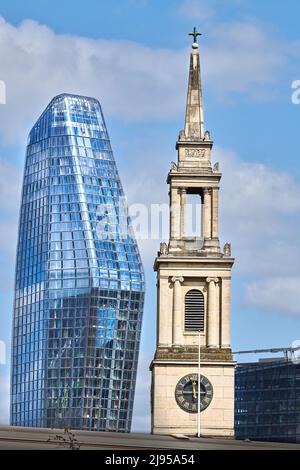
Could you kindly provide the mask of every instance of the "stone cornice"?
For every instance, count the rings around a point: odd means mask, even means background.
[[[179,148],[179,147],[190,148],[199,148],[199,149],[203,148],[207,148],[211,149],[213,146],[213,141],[211,140],[189,140],[183,139],[181,140],[177,140],[176,145],[176,150],[180,149]]]
[[[185,362],[198,362],[198,347],[186,346],[182,346],[180,347],[158,348],[156,351],[154,358],[154,361],[160,361],[172,363]],[[220,348],[210,349],[212,348],[201,347],[201,362],[209,361],[213,363],[216,362],[223,361],[221,362],[233,361],[232,352],[230,348],[224,349]]]
[[[157,257],[154,262],[154,270],[157,272],[159,265],[164,265],[169,269],[184,269],[185,272],[189,270],[197,269],[197,264],[202,265],[198,267],[204,270],[206,266],[208,270],[213,268],[210,266],[214,264],[213,269],[223,269],[230,270],[234,264],[235,258],[209,258],[205,256],[195,256],[195,254],[186,257],[178,255],[168,254],[168,255]],[[192,267],[188,268],[182,268],[181,264],[187,263]]]
[[[198,366],[198,362],[195,358],[195,360],[181,360],[183,361],[178,360],[174,361],[175,360],[169,360],[153,359],[150,364],[149,369],[151,372],[154,365],[159,366],[165,366],[167,365],[172,367],[185,366],[193,366],[197,367]],[[206,360],[201,360],[201,365],[203,366],[218,367],[222,366],[225,367],[236,367],[237,363],[236,361],[232,360],[224,361],[220,360],[216,361]]]
[[[197,183],[197,187],[201,187],[201,183],[203,184],[203,188],[209,184],[213,184],[215,188],[217,184],[218,185],[223,173],[205,172],[200,168],[193,168],[192,172],[184,171],[183,167],[178,171],[170,171],[167,176],[167,182],[169,185],[171,178],[173,181],[173,185],[176,185],[175,182],[177,178],[180,186],[182,183],[182,179],[187,179],[187,187],[192,187],[188,185],[190,184],[191,180]]]

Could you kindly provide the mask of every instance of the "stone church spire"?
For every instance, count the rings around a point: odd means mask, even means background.
[[[153,267],[157,274],[157,345],[155,355],[150,367],[152,372],[151,402],[152,408],[152,434],[168,434],[195,435],[196,425],[202,436],[234,436],[234,366],[230,343],[230,293],[231,271],[234,261],[229,243],[221,251],[219,239],[219,193],[221,177],[218,162],[212,166],[211,158],[213,143],[209,132],[204,130],[199,51],[197,41],[198,33],[194,27],[190,64],[186,111],[185,128],[180,131],[176,146],[178,157],[177,163],[172,162],[167,181],[169,186],[170,222],[169,244],[162,242]],[[199,373],[199,343],[201,360],[201,373]],[[201,420],[195,419],[201,411]]]
[[[185,119],[185,128],[179,132],[179,136],[175,146],[178,151],[178,171],[186,171],[196,173],[212,173],[211,158],[211,152],[213,143],[210,137],[210,133],[204,129],[204,124],[203,105],[201,79],[199,50],[199,46],[197,42],[197,37],[201,34],[194,28],[192,33],[188,33],[193,37],[192,50],[190,56],[190,62],[187,97]]]
[[[198,33],[194,27],[193,33],[188,33],[194,37],[194,41],[192,45],[192,51],[190,55],[190,61],[189,76],[186,108],[185,125],[184,133],[187,140],[203,140],[204,136],[204,125],[203,104],[202,93],[201,78],[200,65],[199,46],[197,42],[197,37],[202,33]]]

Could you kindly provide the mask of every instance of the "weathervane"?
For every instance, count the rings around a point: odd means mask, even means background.
[[[197,44],[197,37],[203,34],[199,32],[197,32],[196,27],[194,27],[192,32],[187,35],[193,36],[194,42],[195,43]]]

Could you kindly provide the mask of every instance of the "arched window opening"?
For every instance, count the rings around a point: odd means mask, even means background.
[[[202,292],[193,288],[192,290],[188,291],[185,297],[185,331],[204,331],[204,296]]]

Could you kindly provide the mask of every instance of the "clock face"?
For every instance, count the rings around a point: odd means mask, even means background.
[[[178,405],[185,411],[191,413],[196,413],[198,410],[198,374],[188,374],[180,379],[176,386],[175,391],[175,397]],[[207,408],[210,404],[212,400],[213,396],[213,388],[211,383],[205,376],[201,375],[200,386],[200,412]]]

